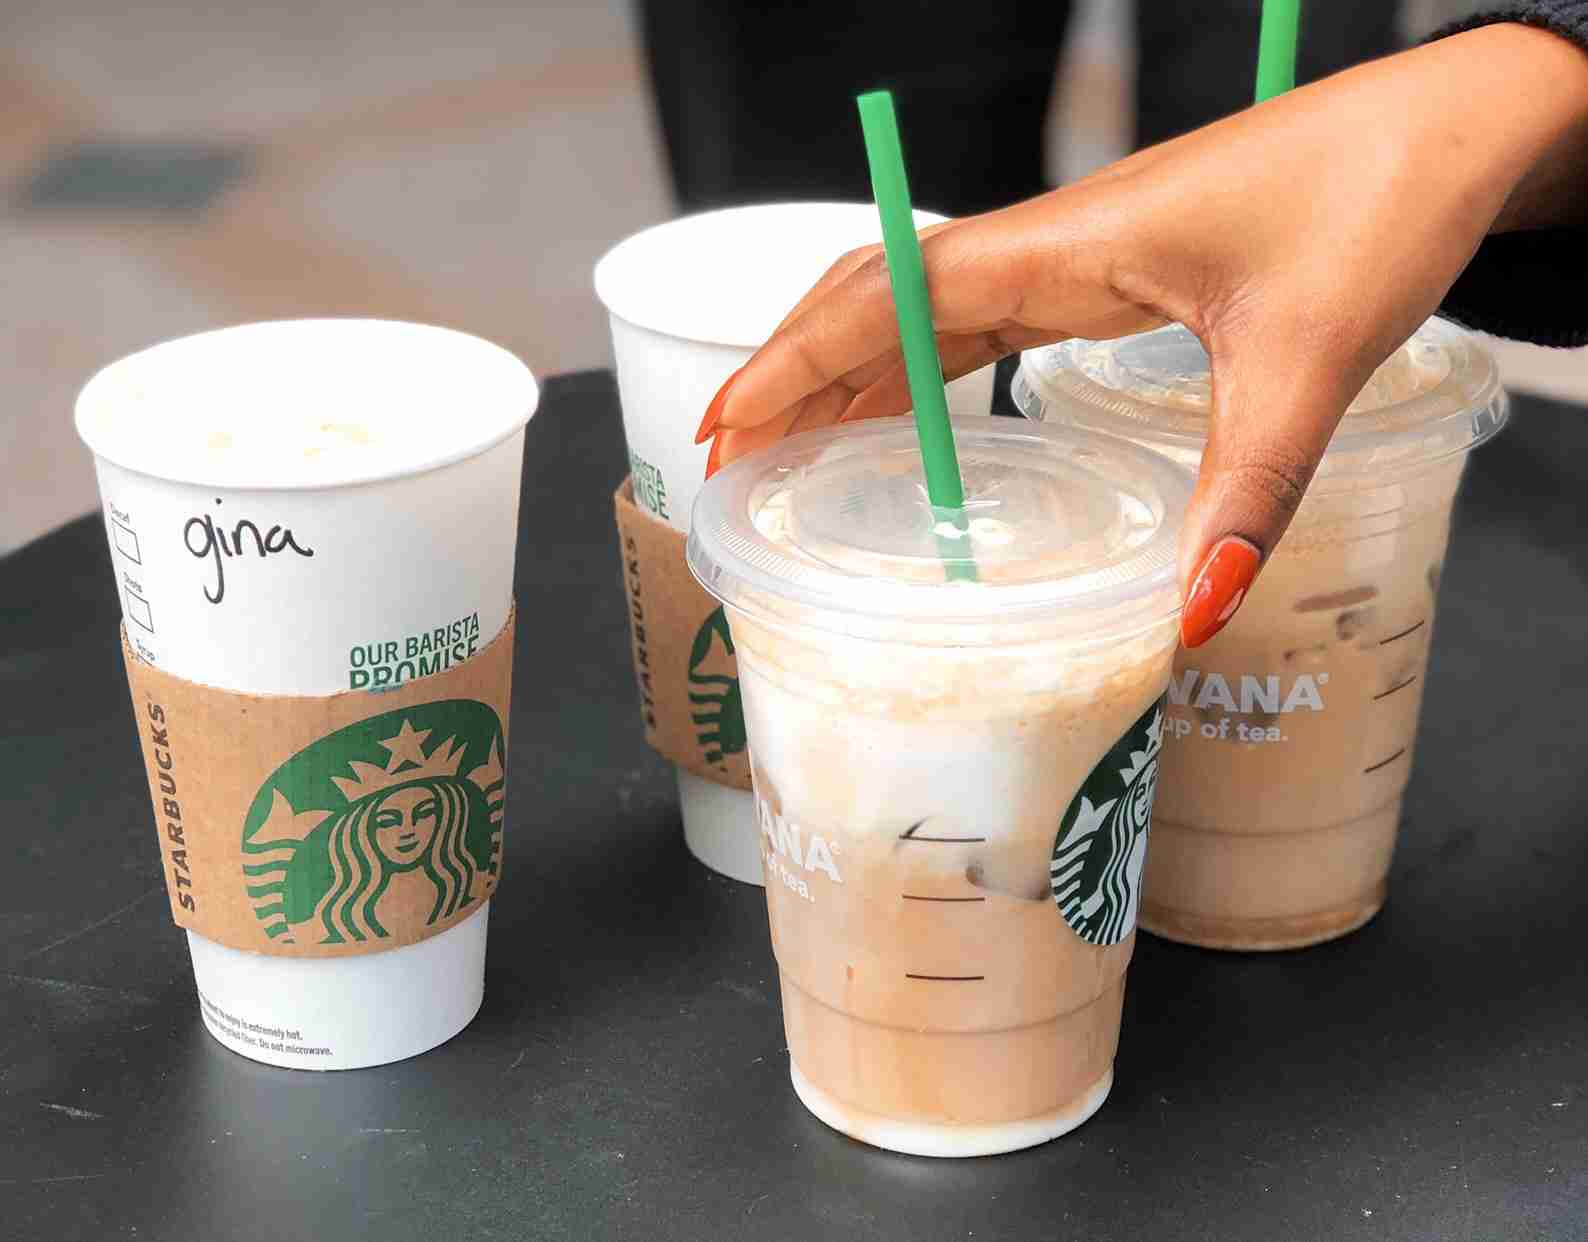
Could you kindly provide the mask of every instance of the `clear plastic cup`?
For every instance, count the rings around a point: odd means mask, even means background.
[[[507,351],[472,336],[432,326],[349,318],[248,324],[170,341],[113,363],[90,381],[77,402],[78,432],[93,452],[128,642],[138,659],[193,683],[256,695],[328,696],[353,689],[381,689],[416,675],[417,663],[402,661],[405,638],[465,624],[484,648],[510,617],[524,430],[539,397],[530,371]],[[295,1068],[352,1069],[406,1058],[446,1041],[467,1025],[481,1005],[489,901],[463,921],[419,943],[348,957],[295,957],[252,952],[187,932],[203,1020],[216,1040],[253,1059]]]
[[[1440,574],[1453,506],[1468,453],[1504,425],[1507,404],[1492,360],[1469,333],[1438,319],[1430,320],[1373,376],[1343,421],[1292,524],[1233,619],[1213,640],[1177,658],[1141,925],[1167,938],[1211,948],[1256,950],[1300,947],[1335,938],[1360,927],[1381,909],[1415,743]],[[1120,434],[1195,466],[1205,445],[1210,395],[1207,355],[1186,328],[1174,326],[1111,342],[1071,341],[1025,354],[1013,388],[1016,402],[1030,418]]]
[[[1096,434],[972,418],[954,424],[967,497],[968,535],[934,514],[925,492],[916,432],[907,418],[797,436],[726,468],[699,493],[688,551],[691,570],[725,605],[738,654],[773,943],[779,966],[793,1083],[802,1102],[827,1124],[870,1144],[923,1155],[965,1156],[1008,1151],[1046,1141],[1080,1124],[1101,1105],[1110,1087],[1169,672],[1181,606],[1174,571],[1176,527],[1191,490],[1190,473],[1156,454]]]
[[[763,203],[699,214],[660,224],[625,239],[604,256],[593,273],[597,294],[609,312],[624,426],[638,506],[687,535],[693,501],[703,479],[709,446],[694,444],[695,432],[715,391],[767,338],[804,294],[845,251],[881,241],[879,218],[873,203]],[[714,783],[679,766],[677,774],[686,843],[698,859],[713,870],[744,882],[760,883],[761,871],[749,793]],[[986,414],[990,408],[994,372],[989,366],[948,384],[950,407],[955,414]],[[922,228],[945,217],[919,210],[915,218]]]

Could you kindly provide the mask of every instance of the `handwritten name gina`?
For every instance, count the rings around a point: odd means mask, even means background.
[[[243,556],[247,548],[244,539],[245,531],[250,536],[253,549],[260,559],[289,550],[302,557],[313,557],[314,550],[299,545],[291,529],[277,524],[262,532],[257,524],[247,519],[238,520],[229,530],[218,525],[206,514],[189,518],[183,527],[184,546],[198,559],[213,558],[215,567],[215,585],[213,594],[208,586],[203,587],[205,597],[211,604],[219,604],[225,595],[225,559]],[[215,502],[218,507],[222,502],[218,497]]]

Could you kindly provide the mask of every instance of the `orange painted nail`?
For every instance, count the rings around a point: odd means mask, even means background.
[[[1193,580],[1182,617],[1181,638],[1185,648],[1195,648],[1210,640],[1229,622],[1243,601],[1261,563],[1261,553],[1255,545],[1240,536],[1230,535],[1219,540],[1209,552]]]
[[[709,480],[721,466],[720,458],[722,445],[721,437],[714,437],[707,461],[704,478]]]
[[[729,391],[743,370],[743,366],[733,372],[715,394],[708,406],[694,441],[696,445],[704,443],[715,431],[722,416]]]

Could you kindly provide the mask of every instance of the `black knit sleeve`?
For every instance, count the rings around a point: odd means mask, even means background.
[[[1588,343],[1588,229],[1550,229],[1496,235],[1486,239],[1445,299],[1440,312],[1467,325],[1503,336],[1553,346],[1576,346]],[[1588,0],[1536,0],[1486,11],[1436,32],[1434,39],[1497,22],[1517,22],[1550,30],[1588,51]]]

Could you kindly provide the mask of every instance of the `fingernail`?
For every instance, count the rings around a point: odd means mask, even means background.
[[[721,437],[714,437],[708,457],[704,476],[708,481],[717,471],[721,465],[720,459],[722,444]]]
[[[1227,624],[1242,603],[1261,563],[1261,553],[1255,545],[1242,537],[1231,535],[1220,539],[1209,552],[1193,580],[1182,617],[1181,638],[1185,648],[1195,648],[1210,640]]]
[[[696,445],[702,444],[714,433],[721,418],[729,391],[743,370],[742,366],[733,372],[718,390],[709,404],[694,441]]]

